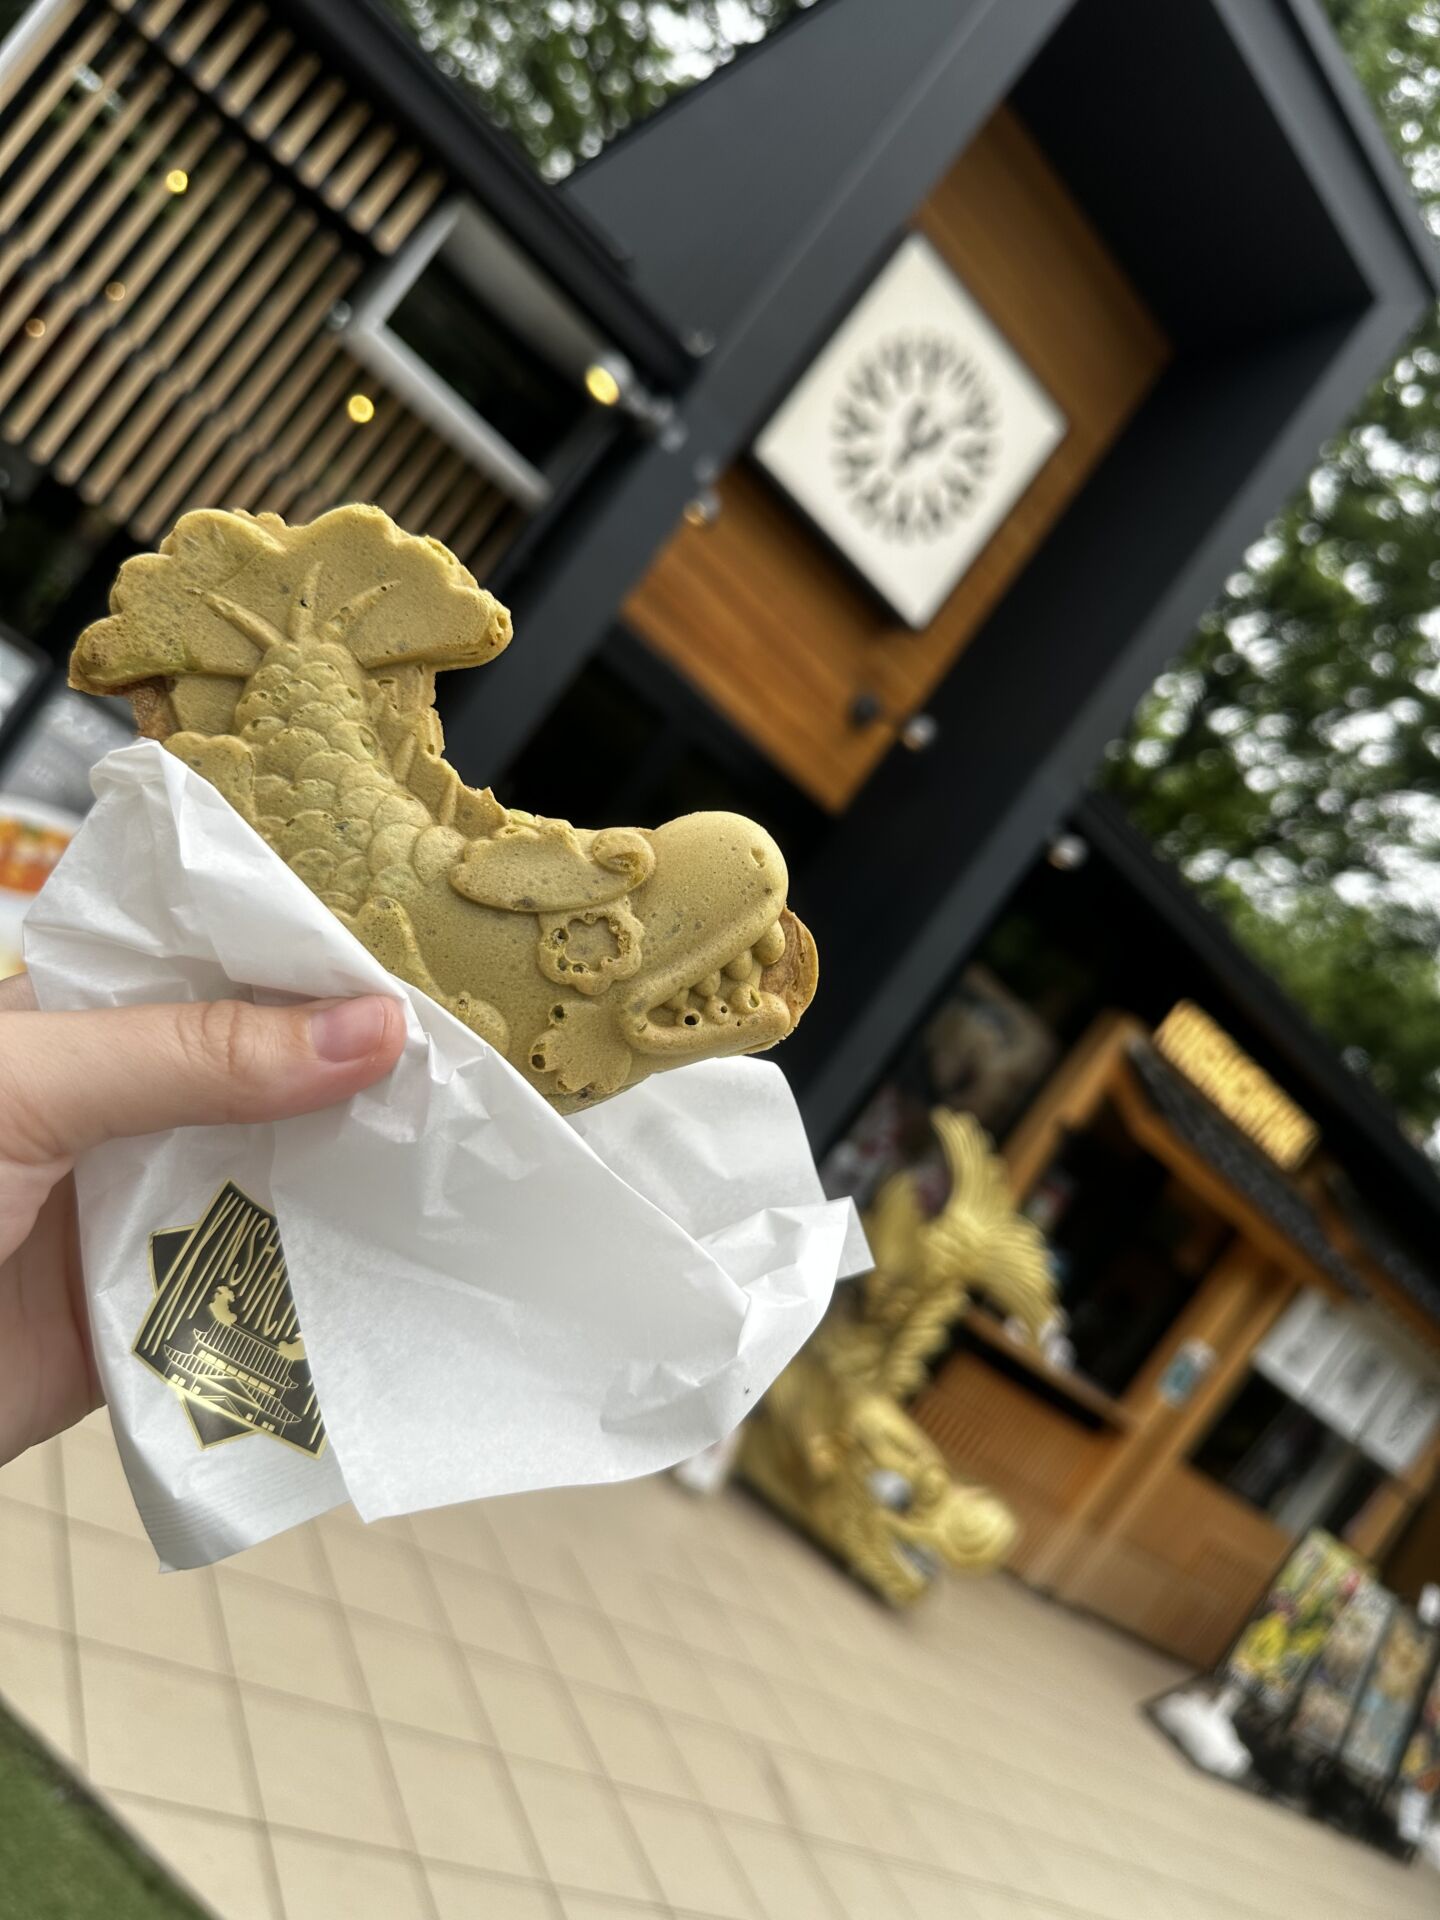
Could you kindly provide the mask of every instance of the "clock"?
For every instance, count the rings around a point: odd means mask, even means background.
[[[1063,437],[1067,425],[1060,410],[949,266],[923,237],[912,234],[902,243],[760,434],[753,450],[759,463],[896,614],[917,630],[929,624]]]
[[[976,358],[953,338],[937,331],[901,331],[859,356],[835,402],[831,416],[832,458],[838,484],[858,520],[887,540],[904,542],[944,538],[983,498],[985,482],[995,462],[1000,419],[997,398]]]

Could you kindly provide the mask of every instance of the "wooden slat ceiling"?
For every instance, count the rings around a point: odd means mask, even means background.
[[[265,7],[235,0],[65,0],[0,81],[0,432],[149,544],[184,511],[203,505],[279,512],[301,521],[347,499],[373,500],[414,531],[435,534],[482,576],[521,526],[521,511],[347,353],[328,318],[374,259],[397,248],[438,200],[446,180],[400,132],[347,92]],[[359,391],[375,403],[369,423],[351,421],[345,401]]]

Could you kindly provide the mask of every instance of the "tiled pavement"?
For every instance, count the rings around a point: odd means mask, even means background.
[[[0,1472],[0,1693],[86,1773],[121,1816],[226,1920],[945,1920],[1419,1920],[1440,1910],[1437,1882],[1194,1775],[1134,1712],[1175,1670],[1165,1661],[1000,1580],[954,1585],[909,1617],[890,1616],[742,1495],[697,1503],[667,1481],[508,1500],[365,1529],[349,1513],[330,1517],[210,1571],[160,1577],[131,1506],[103,1415]]]

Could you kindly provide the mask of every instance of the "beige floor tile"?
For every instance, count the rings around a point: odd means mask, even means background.
[[[1214,1788],[1178,1764],[1135,1710],[1176,1668],[1004,1580],[957,1584],[903,1618],[872,1606],[797,1538],[745,1501],[686,1501],[664,1480],[452,1510],[370,1530],[348,1511],[272,1542],[211,1575],[159,1576],[136,1523],[104,1420],[67,1434],[58,1457],[0,1480],[0,1516],[39,1548],[20,1574],[0,1563],[0,1591],[62,1619],[69,1594],[63,1552],[56,1584],[48,1485],[100,1531],[71,1529],[85,1631],[125,1632],[164,1660],[0,1615],[0,1691],[56,1745],[78,1753],[81,1704],[95,1748],[92,1775],[227,1920],[363,1920],[370,1914],[482,1920],[1077,1920],[1432,1920],[1431,1883],[1281,1811]],[[339,1652],[383,1719],[244,1686],[193,1665],[216,1656],[192,1601],[214,1582],[212,1622],[258,1595],[253,1620],[234,1635],[244,1669],[271,1684],[346,1689],[320,1618],[342,1633],[336,1588],[351,1602]],[[247,1723],[289,1889],[287,1914],[272,1906],[260,1814],[248,1769]]]
[[[322,1835],[398,1848],[409,1845],[377,1728],[369,1717],[310,1702],[244,1688],[242,1699],[265,1814],[271,1822]]]
[[[688,1796],[692,1788],[659,1711],[649,1703],[577,1685],[572,1696],[606,1774],[617,1783]]]
[[[103,1788],[141,1794],[195,1808],[249,1816],[259,1811],[252,1803],[242,1728],[231,1682],[200,1671],[82,1642],[78,1653],[89,1774]]]
[[[837,1796],[826,1768],[811,1756],[783,1748],[770,1749],[778,1797],[786,1810],[787,1824],[812,1837],[847,1842],[852,1838],[850,1819]]]
[[[711,1596],[728,1609],[733,1606],[747,1606],[753,1608],[755,1587],[753,1563],[732,1553],[720,1538],[699,1541],[692,1550],[691,1559]]]
[[[498,1575],[506,1575],[509,1569],[485,1518],[483,1505],[472,1503],[434,1509],[409,1516],[414,1539],[427,1554],[437,1554]]]
[[[655,1585],[635,1556],[618,1554],[613,1543],[582,1543],[576,1546],[576,1556],[596,1605],[612,1620],[659,1634],[674,1632],[670,1617],[664,1610],[655,1591]]]
[[[549,1877],[556,1883],[579,1890],[640,1898],[653,1897],[655,1890],[612,1790],[603,1783],[522,1760],[513,1764],[514,1781]]]
[[[512,1584],[463,1565],[436,1559],[429,1564],[450,1629],[463,1645],[532,1664],[549,1665],[547,1652],[522,1595]]]
[[[0,1697],[45,1743],[66,1758],[76,1762],[81,1758],[78,1674],[78,1664],[72,1643],[58,1631],[0,1620]]]
[[[593,1597],[576,1558],[562,1537],[552,1537],[537,1524],[499,1530],[498,1545],[505,1566],[511,1578],[531,1592],[572,1605],[587,1607],[594,1605]]]
[[[774,1684],[782,1708],[811,1752],[823,1758],[838,1758],[855,1751],[857,1742],[856,1719],[843,1704],[814,1687],[799,1686],[776,1680]]]
[[[789,1682],[798,1677],[805,1677],[808,1671],[800,1637],[770,1617],[740,1608],[732,1609],[730,1620],[745,1656],[751,1665],[774,1680]]]
[[[227,1818],[122,1794],[110,1795],[111,1805],[149,1851],[181,1881],[226,1920],[287,1920],[276,1900],[268,1863],[266,1837],[259,1823]]]
[[[858,1749],[865,1754],[867,1768],[880,1777],[901,1784],[915,1781],[918,1771],[915,1736],[887,1719],[872,1716],[856,1715]],[[919,1783],[923,1788],[933,1785],[934,1767],[928,1767],[920,1774]]]
[[[951,1877],[930,1870],[892,1865],[887,1869],[905,1904],[901,1910],[916,1920],[980,1920],[981,1909],[973,1896],[974,1890]],[[1036,1909],[1027,1901],[1016,1901],[1013,1920],[1048,1920],[1053,1909]],[[1060,1911],[1066,1915],[1084,1913],[1082,1908],[1068,1907]]]
[[[379,1718],[467,1740],[482,1738],[487,1730],[483,1717],[476,1712],[465,1669],[463,1652],[448,1636],[434,1635],[353,1612],[347,1621],[375,1710]]]
[[[32,1448],[0,1467],[0,1499],[8,1499],[58,1512],[64,1512],[64,1504],[60,1460],[60,1441],[56,1439]]]
[[[70,1609],[64,1561],[64,1524],[61,1517],[36,1507],[5,1499],[0,1502],[0,1618],[67,1630],[70,1625]]]
[[[669,1729],[698,1791],[698,1798],[710,1807],[764,1821],[784,1823],[787,1814],[779,1794],[774,1768],[764,1747],[723,1727],[675,1716],[668,1721]]]
[[[1048,1881],[1042,1866],[1043,1849],[1037,1847],[1031,1830],[1007,1819],[987,1813],[979,1815],[929,1796],[915,1795],[905,1800],[904,1811],[919,1838],[915,1847],[909,1851],[901,1844],[883,1849],[921,1866],[933,1866],[1016,1891],[1045,1893]],[[1053,1828],[1047,1823],[1045,1834],[1046,1849],[1055,1843]]]
[[[682,1646],[622,1627],[618,1636],[647,1696],[662,1709],[719,1721],[724,1720],[724,1710],[697,1657]]]
[[[653,1920],[670,1920],[672,1909],[648,1903],[640,1905],[631,1901],[561,1890],[559,1896],[563,1920]]]
[[[793,1834],[735,1819],[723,1819],[721,1824],[733,1854],[754,1891],[765,1920],[838,1920],[843,1910],[818,1870],[805,1843]]]
[[[83,1638],[216,1672],[226,1671],[225,1649],[217,1617],[211,1574],[206,1570],[161,1573],[154,1550],[148,1543],[78,1524],[70,1528],[70,1555],[77,1631]]]
[[[634,1687],[634,1680],[613,1627],[602,1615],[537,1594],[529,1596],[530,1611],[556,1669],[569,1678],[621,1692]]]
[[[502,1753],[590,1772],[596,1766],[563,1683],[544,1672],[472,1652],[467,1658],[483,1711]]]
[[[431,1920],[423,1868],[415,1856],[385,1854],[329,1839],[275,1832],[272,1840],[287,1920],[399,1920]]]
[[[713,1662],[706,1667],[706,1678],[710,1692],[718,1699],[724,1716],[737,1732],[769,1743],[800,1744],[800,1738],[767,1678],[742,1665]]]
[[[664,1894],[672,1905],[731,1920],[753,1920],[757,1913],[755,1899],[726,1845],[715,1817],[708,1811],[628,1793],[622,1796],[642,1848]]]
[[[893,1915],[900,1920],[905,1911],[896,1887],[884,1863],[861,1851],[818,1842],[811,1848],[811,1856],[818,1871],[829,1888],[846,1920],[878,1920]]]
[[[916,1819],[917,1795],[846,1767],[832,1766],[825,1770],[825,1782],[850,1826],[848,1836],[857,1845],[898,1858],[926,1863],[934,1859],[945,1865],[958,1864],[942,1857],[927,1839],[928,1829]],[[963,1824],[954,1808],[948,1809],[946,1837]],[[853,1749],[847,1757],[863,1766],[865,1752]],[[925,1804],[940,1809],[939,1800]]]
[[[222,1570],[217,1583],[235,1673],[242,1681],[291,1693],[334,1706],[365,1708],[367,1704],[340,1609],[320,1598],[242,1576],[228,1576]]]
[[[355,1523],[321,1530],[321,1543],[339,1596],[346,1606],[399,1622],[432,1630],[443,1626],[419,1552],[404,1540]]]
[[[728,1609],[705,1593],[670,1582],[657,1582],[658,1598],[670,1623],[670,1630],[675,1637],[696,1652],[717,1655],[727,1660],[744,1659],[745,1651],[727,1618]]]
[[[146,1537],[107,1422],[103,1428],[86,1423],[65,1433],[61,1439],[61,1458],[66,1510],[72,1516],[143,1541]]]
[[[431,1889],[441,1920],[562,1920],[563,1911],[557,1894],[551,1887],[482,1877],[457,1867],[433,1864],[428,1871]],[[635,1920],[636,1909],[626,1906],[627,1920]]]
[[[534,1877],[539,1870],[499,1756],[484,1748],[445,1740],[413,1729],[387,1727],[385,1737],[418,1849],[423,1858],[523,1877]]]
[[[315,1595],[328,1596],[331,1592],[317,1527],[312,1523],[285,1531],[227,1560],[223,1568]]]

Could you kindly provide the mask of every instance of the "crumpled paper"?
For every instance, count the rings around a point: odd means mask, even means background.
[[[29,914],[24,948],[39,1004],[47,1010],[242,996],[267,1001],[385,991],[406,1004],[407,1045],[392,1075],[343,1106],[272,1125],[186,1129],[98,1147],[76,1166],[83,1258],[97,1357],[122,1458],[143,1520],[166,1566],[200,1566],[350,1499],[365,1519],[540,1487],[610,1481],[660,1470],[720,1439],[739,1422],[818,1323],[836,1281],[870,1265],[853,1206],[824,1200],[794,1101],[778,1068],[755,1059],[704,1062],[663,1074],[579,1117],[561,1119],[502,1057],[421,992],[388,974],[210,785],[152,741],[115,750],[93,772],[97,803]],[[259,1432],[202,1448],[177,1392],[131,1352],[152,1298],[150,1235],[198,1220],[227,1179],[276,1216],[328,1444],[317,1459]]]

